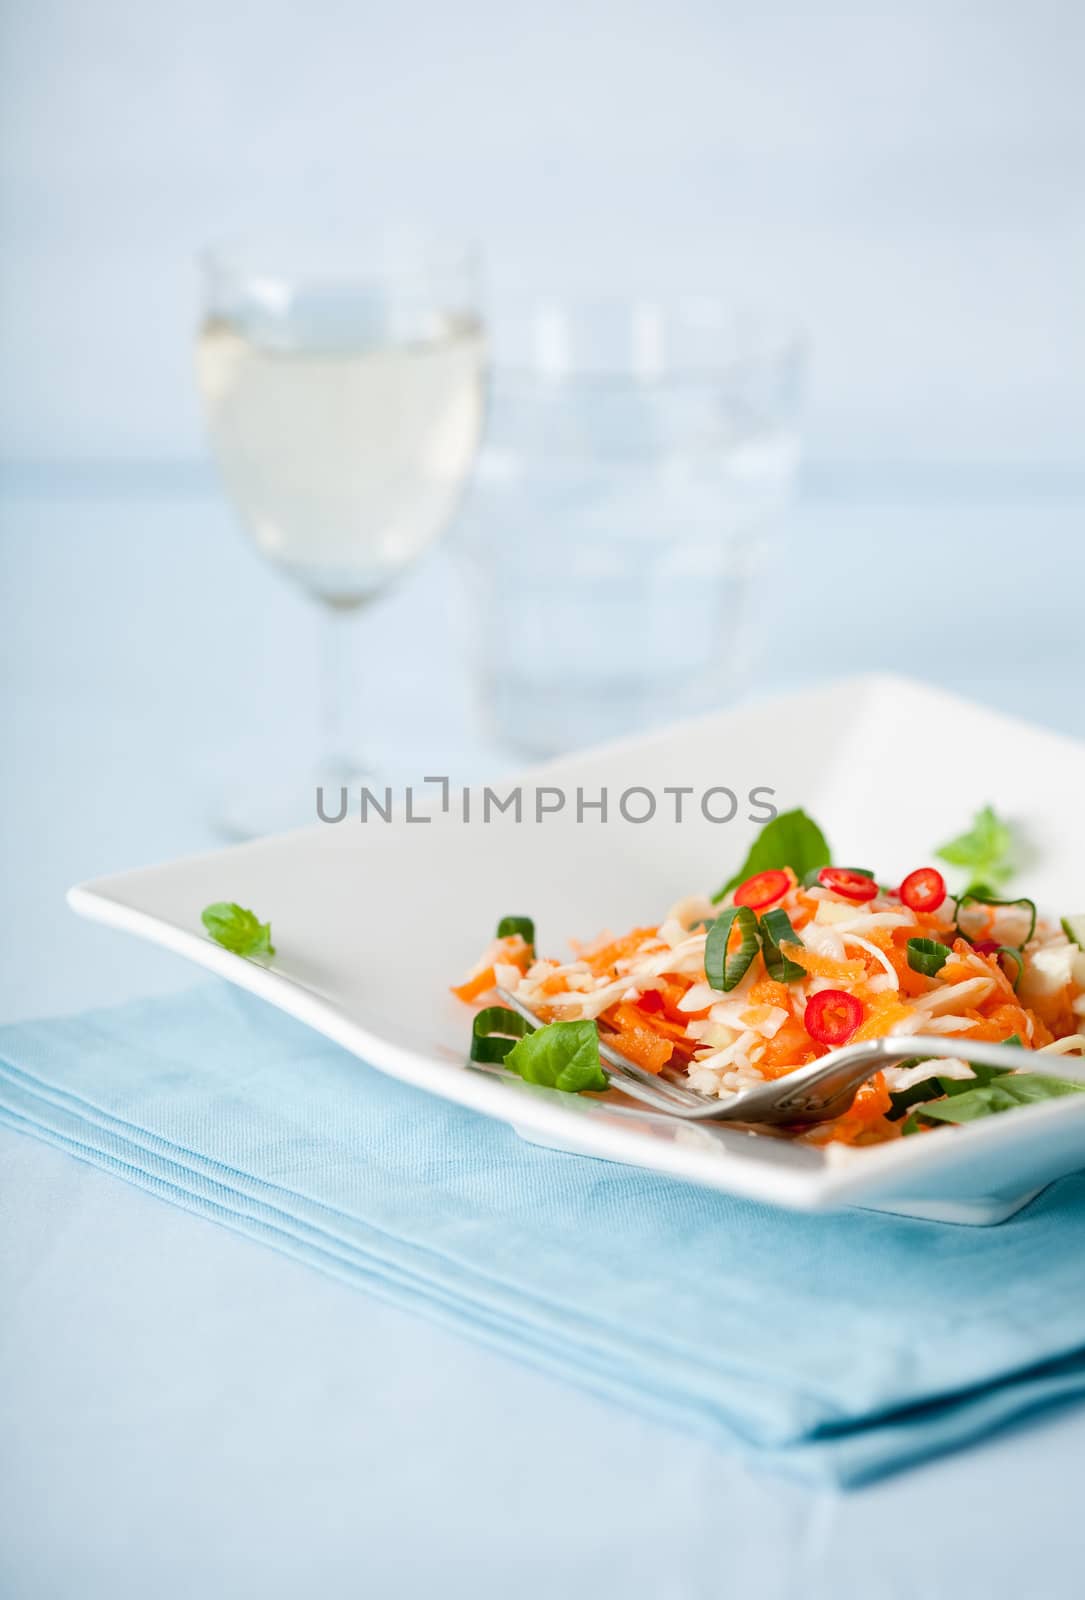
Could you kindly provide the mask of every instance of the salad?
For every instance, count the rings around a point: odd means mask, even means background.
[[[961,1040],[960,1058],[910,1061],[884,1069],[860,1088],[849,1111],[800,1135],[809,1142],[874,1143],[968,1121],[1038,1100],[1085,1091],[1085,1084],[1049,1071],[1053,1057],[1085,1054],[1085,916],[1044,921],[1032,900],[1006,892],[1013,835],[988,806],[969,831],[937,852],[940,859],[969,873],[965,886],[951,893],[939,868],[920,864],[896,884],[884,884],[867,868],[833,864],[823,832],[802,810],[781,814],[763,828],[742,868],[712,898],[695,894],[672,907],[660,921],[572,945],[568,959],[539,953],[530,917],[505,917],[475,967],[452,992],[477,1009],[471,1053],[476,1061],[499,1062],[531,1081],[573,1091],[604,1091],[609,1084],[597,1053],[600,1036],[648,1072],[666,1074],[709,1097],[722,1097],[795,1070],[844,1045],[887,1035],[938,1034]],[[1015,1043],[1035,1056],[1036,1070],[1009,1072],[967,1064],[970,1039]],[[497,987],[516,994],[540,1019],[537,1030],[498,1002]]]

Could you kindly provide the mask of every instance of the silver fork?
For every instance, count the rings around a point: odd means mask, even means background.
[[[600,1034],[599,1054],[624,1091],[647,1106],[684,1120],[803,1125],[829,1120],[849,1109],[860,1086],[883,1068],[912,1058],[963,1059],[970,1063],[1013,1070],[1037,1066],[1037,1053],[1017,1046],[941,1036],[907,1035],[889,1036],[842,1047],[808,1065],[769,1082],[736,1092],[724,1100],[712,1099],[646,1071],[619,1052]],[[1085,1062],[1074,1063],[1079,1071],[1073,1072],[1065,1058],[1043,1056],[1041,1069],[1047,1074],[1085,1082]],[[543,1020],[510,990],[497,989],[504,1003],[538,1027]]]

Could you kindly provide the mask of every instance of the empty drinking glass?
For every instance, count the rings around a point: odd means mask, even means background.
[[[735,696],[748,652],[744,608],[750,577],[792,492],[799,455],[798,412],[803,350],[797,337],[776,335],[704,298],[676,302],[542,303],[497,326],[486,437],[456,546],[469,597],[469,650],[489,731],[506,745],[533,756],[553,754],[718,705]]]

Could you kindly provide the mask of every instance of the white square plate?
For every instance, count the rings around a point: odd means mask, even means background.
[[[1085,1096],[1026,1108],[961,1129],[870,1148],[824,1150],[719,1126],[683,1124],[618,1102],[563,1095],[465,1065],[471,1014],[449,994],[507,913],[533,915],[543,951],[562,951],[566,940],[651,922],[688,892],[712,892],[738,864],[756,830],[744,798],[758,786],[773,789],[779,810],[803,804],[824,826],[839,860],[869,862],[891,881],[931,857],[935,845],[964,827],[978,806],[990,800],[1017,823],[1030,853],[1021,886],[1052,913],[1085,909],[1085,746],[903,679],[867,677],[718,715],[551,763],[521,776],[524,818],[495,814],[485,823],[478,792],[466,823],[459,790],[427,821],[407,822],[397,795],[392,821],[360,820],[357,799],[346,819],[211,854],[104,878],[71,890],[70,903],[80,913],[167,947],[276,1005],[386,1073],[509,1123],[530,1140],[649,1169],[765,1202],[810,1211],[857,1205],[950,1221],[990,1224],[1009,1215],[1045,1184],[1085,1164]],[[199,917],[205,904],[234,899],[272,922],[277,954],[269,966],[234,956],[205,937]],[[729,787],[742,802],[734,822],[707,821],[697,797],[713,787]],[[636,786],[657,797],[656,816],[638,824],[619,815],[619,797]],[[543,784],[568,796],[563,810],[535,819],[535,789]],[[593,808],[577,817],[577,788],[588,802],[608,791],[607,821]],[[673,787],[692,789],[677,824]],[[634,795],[626,810],[640,816],[648,801]],[[723,814],[729,802],[716,795],[708,807]]]

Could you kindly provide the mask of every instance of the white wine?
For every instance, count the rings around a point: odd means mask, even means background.
[[[451,515],[474,458],[482,422],[484,342],[481,325],[473,318],[444,318],[438,336],[417,342],[331,350],[257,343],[231,322],[212,316],[200,331],[197,362],[213,446],[228,492],[262,553],[286,569],[314,594],[338,607],[356,604],[383,588],[436,538]]]

